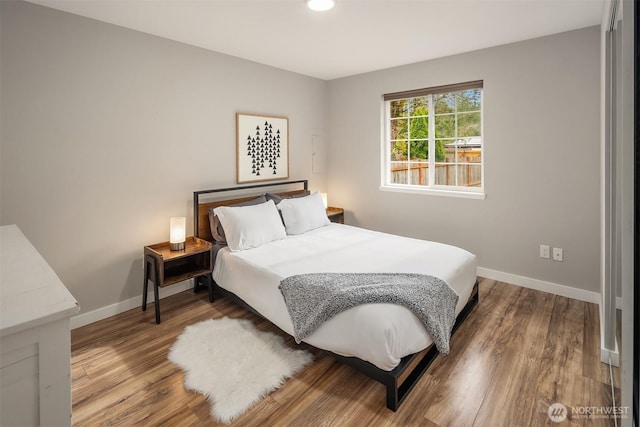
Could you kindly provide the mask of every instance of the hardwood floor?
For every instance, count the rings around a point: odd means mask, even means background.
[[[396,413],[386,409],[384,386],[322,352],[308,347],[316,356],[313,363],[251,409],[233,424],[245,426],[286,425],[304,426],[399,425],[406,426],[522,426],[555,425],[546,414],[550,403],[561,402],[568,408],[570,425],[598,426],[614,424],[614,420],[605,418],[582,418],[572,415],[571,407],[612,407],[612,396],[608,365],[599,362],[599,322],[597,305],[574,300],[490,280],[480,281],[480,302],[452,338],[450,355],[437,358]],[[72,377],[73,423],[78,426],[121,425],[214,426],[218,424],[210,418],[208,401],[201,395],[184,390],[182,372],[167,359],[168,350],[185,326],[205,319],[222,317],[249,318],[262,330],[284,334],[267,322],[222,298],[210,305],[206,293],[184,292],[162,300],[162,323],[156,326],[152,306],[144,313],[138,308],[72,331]],[[619,406],[620,374],[614,367],[614,386],[616,401]],[[287,336],[288,345],[295,347],[294,340]]]

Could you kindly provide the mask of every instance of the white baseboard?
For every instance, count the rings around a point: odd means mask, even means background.
[[[477,267],[477,275],[483,277],[508,283],[528,288],[542,291],[587,302],[591,302],[596,304],[600,304],[601,297],[599,292],[588,291],[551,282],[544,281],[527,277],[485,268]],[[622,309],[622,297],[616,297],[616,309]]]
[[[600,293],[581,289],[559,284],[503,272],[482,267],[478,267],[477,272],[478,276],[500,281],[515,285],[545,292],[578,300],[599,304],[600,302]]]
[[[78,314],[70,319],[70,324],[72,330],[107,318],[116,315],[134,308],[141,308],[142,302],[142,295],[104,307],[85,313]],[[193,278],[192,279],[159,289],[159,295],[160,299],[188,290],[193,288]],[[154,302],[154,297],[152,284],[149,285],[151,290],[148,294],[147,302]]]
[[[602,363],[606,363],[612,365],[610,366],[618,367],[620,366],[619,359],[619,350],[617,341],[616,337],[615,344],[615,350],[609,350],[605,349],[603,345],[601,339],[601,355],[600,359]]]

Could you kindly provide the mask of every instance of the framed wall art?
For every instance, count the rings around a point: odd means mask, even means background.
[[[288,118],[250,114],[236,113],[237,131],[237,183],[283,179],[287,179],[289,175],[289,167],[288,156],[289,152],[288,135]]]

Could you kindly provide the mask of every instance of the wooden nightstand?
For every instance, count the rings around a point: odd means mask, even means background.
[[[343,208],[333,207],[327,207],[326,210],[327,215],[330,221],[336,223],[344,224],[344,210]]]
[[[213,257],[212,244],[205,240],[190,236],[185,240],[185,249],[180,251],[170,251],[169,242],[164,242],[144,247],[144,277],[142,311],[146,311],[147,299],[148,281],[152,279],[154,286],[156,324],[160,324],[159,288],[211,273],[213,268]]]

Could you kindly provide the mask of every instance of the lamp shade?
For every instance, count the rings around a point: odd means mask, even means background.
[[[186,237],[186,217],[171,217],[170,220],[170,237],[169,241],[171,250],[183,250]]]

